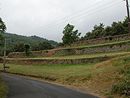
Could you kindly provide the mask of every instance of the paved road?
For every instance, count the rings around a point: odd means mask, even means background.
[[[3,78],[7,84],[9,88],[9,91],[8,98],[99,98],[88,94],[83,94],[85,93],[78,92],[74,90],[70,89],[60,86],[54,85],[55,84],[50,84],[45,82],[41,82],[36,80],[29,79],[19,76],[7,74],[4,74],[3,72],[2,76]]]

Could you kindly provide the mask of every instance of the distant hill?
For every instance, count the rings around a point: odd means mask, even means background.
[[[7,33],[5,33],[5,36],[7,40],[7,49],[8,51],[12,50],[12,49],[15,45],[20,43],[27,44],[28,44],[32,47],[39,44],[39,43],[46,42],[50,43],[51,45],[55,47],[55,45],[56,47],[58,43],[52,40],[48,40],[44,38],[36,36],[28,36],[30,37],[15,34]]]
[[[5,35],[7,39],[7,41],[14,44],[19,43],[23,43],[33,45],[37,44],[41,42],[49,42],[51,45],[56,46],[58,43],[52,40],[48,40],[44,38],[36,36],[32,36],[26,37],[28,36],[23,36],[15,34],[6,33]]]

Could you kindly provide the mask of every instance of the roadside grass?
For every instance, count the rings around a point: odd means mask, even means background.
[[[6,98],[7,93],[8,91],[7,92],[7,87],[5,83],[3,82],[1,78],[0,79],[0,98]]]
[[[90,76],[90,71],[89,71],[92,67],[95,64],[90,64],[74,65],[18,65],[8,64],[7,66],[11,67],[10,68],[8,71],[13,73],[17,73],[31,76],[42,78],[50,81],[54,81],[61,82],[61,83],[68,82],[69,79],[70,79],[69,83],[70,81],[71,83],[71,78],[73,82],[74,80],[72,79],[78,78],[78,79],[83,78],[89,78]],[[2,69],[2,64],[0,64],[0,69]]]
[[[92,78],[88,81],[87,81],[85,85],[90,88],[94,90],[95,88],[97,93],[103,94],[109,98],[130,98],[130,55],[128,56],[129,55],[125,56],[124,56],[112,59],[113,60],[106,61],[102,63],[96,64],[93,69],[93,70],[92,74],[93,72]]]

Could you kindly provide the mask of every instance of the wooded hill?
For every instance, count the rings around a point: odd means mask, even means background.
[[[7,40],[7,52],[11,52],[14,51],[14,47],[19,44],[29,44],[32,49],[33,49],[41,43],[46,42],[52,45],[53,47],[57,46],[58,43],[52,40],[47,40],[47,39],[36,36],[32,36],[26,37],[28,36],[23,36],[15,34],[5,33],[5,36]],[[0,52],[2,52],[3,48],[3,44],[2,46],[3,42],[1,42],[0,48]]]

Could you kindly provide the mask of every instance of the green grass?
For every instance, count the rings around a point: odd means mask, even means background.
[[[123,95],[121,94],[126,94],[127,96],[128,92],[130,95],[130,56],[125,56],[127,57],[122,57],[117,60],[119,61],[115,60],[117,61],[113,61],[113,66],[116,66],[118,69],[119,74],[122,75],[122,79],[117,83],[112,86],[112,91],[111,92],[115,94],[115,93],[118,94]]]
[[[85,48],[93,48],[107,46],[111,46],[121,44],[125,44],[130,43],[130,40],[124,40],[126,41],[121,41],[108,43],[101,44],[91,45],[78,46],[72,47],[74,46],[70,47],[60,48],[58,49],[77,49],[82,48],[80,49]]]
[[[7,92],[7,87],[4,82],[3,82],[1,78],[0,79],[0,98],[6,98]]]
[[[51,80],[60,81],[64,80],[65,81],[71,77],[84,77],[88,78],[86,77],[90,76],[90,71],[89,71],[94,64],[90,64],[76,65],[18,65],[8,64],[8,66],[10,66],[9,72],[23,74],[27,75],[38,76],[42,78],[45,78],[49,80],[49,79]],[[2,64],[0,64],[0,69],[2,69]]]
[[[22,59],[76,59],[89,58],[103,57],[107,57],[118,56],[130,54],[130,52],[112,52],[110,53],[99,53],[95,54],[81,55],[73,55],[67,56],[63,56],[57,57],[59,56],[55,57],[43,57],[29,58],[21,58]],[[10,57],[9,59],[11,59]],[[16,57],[15,59],[17,59]],[[13,58],[12,57],[12,59],[13,59]],[[19,58],[19,59],[20,59],[20,58]]]
[[[70,65],[20,65],[8,64],[8,66],[10,66],[9,72],[14,73],[26,75],[33,76],[47,80],[57,82],[62,84],[73,85],[77,87],[79,86],[85,88],[85,87],[90,89],[90,90],[94,91],[99,94],[107,96],[110,96],[114,98],[128,98],[121,92],[127,91],[130,86],[129,82],[130,80],[130,53],[129,55],[119,56],[118,58],[114,58],[110,60],[103,62],[95,64],[88,64]],[[2,69],[2,64],[0,64],[0,69]],[[125,84],[125,88],[124,86]]]

